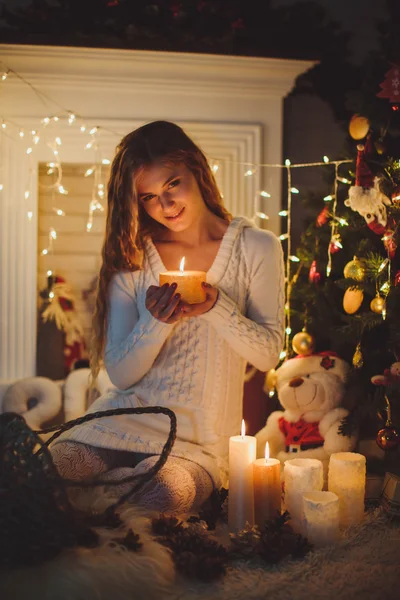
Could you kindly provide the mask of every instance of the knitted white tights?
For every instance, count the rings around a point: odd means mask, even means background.
[[[182,514],[198,510],[211,494],[213,489],[213,483],[208,473],[198,464],[186,459],[170,456],[164,465],[149,482],[145,484],[138,492],[131,497],[131,501],[146,509],[177,514]],[[115,481],[134,474],[145,473],[158,461],[158,456],[140,455],[123,451],[104,449],[74,442],[67,441],[58,444],[51,448],[52,456],[54,463],[62,477],[78,481],[99,474],[104,474],[103,478]],[[110,491],[117,497],[125,493],[132,487],[134,482],[110,487]]]

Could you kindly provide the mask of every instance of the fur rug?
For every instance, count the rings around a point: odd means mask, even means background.
[[[182,586],[181,594],[176,596],[176,600],[196,600],[207,598],[207,600],[264,600],[268,598],[275,600],[376,600],[398,597],[400,586],[400,521],[391,521],[378,511],[368,517],[363,525],[348,533],[345,537],[332,547],[313,551],[304,559],[297,561],[287,561],[275,566],[241,562],[231,567],[224,579],[211,585],[194,586],[193,584]]]
[[[227,575],[214,583],[204,584],[176,575],[169,551],[155,540],[150,531],[150,518],[139,513],[136,507],[126,507],[121,514],[124,523],[140,535],[144,547],[138,552],[129,552],[109,543],[117,537],[115,530],[99,530],[103,542],[98,548],[69,550],[44,565],[0,574],[0,598],[7,600],[177,600],[260,600],[268,597],[277,600],[341,599],[346,600],[375,600],[397,596],[400,584],[400,522],[391,520],[379,510],[368,516],[362,526],[348,532],[335,546],[310,553],[306,558],[298,561],[287,561],[275,566],[252,562],[238,561],[228,569]],[[223,527],[219,533],[220,542],[227,536]]]

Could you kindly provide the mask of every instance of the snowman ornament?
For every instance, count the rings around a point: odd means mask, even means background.
[[[341,404],[345,389],[345,385],[350,369],[349,365],[333,352],[322,352],[317,354],[299,355],[284,362],[276,371],[276,387],[282,410],[273,412],[268,418],[265,426],[256,434],[257,442],[257,456],[263,456],[266,442],[268,441],[271,456],[279,459],[282,463],[293,458],[314,458],[322,461],[326,474],[330,455],[337,452],[353,451],[356,445],[356,437],[343,436],[340,432],[340,425],[349,412]]]

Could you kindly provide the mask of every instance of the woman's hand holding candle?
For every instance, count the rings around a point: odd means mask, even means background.
[[[191,317],[200,315],[205,313],[212,309],[215,304],[218,298],[218,289],[213,287],[209,284],[203,281],[202,286],[205,291],[206,299],[204,302],[193,304],[188,304],[182,301],[182,309],[184,317]]]
[[[180,294],[176,292],[177,285],[173,283],[171,285],[165,284],[160,287],[154,286],[150,286],[147,291],[145,304],[152,316],[162,322],[170,324],[174,323],[182,317],[182,307]]]
[[[175,283],[177,286],[177,292],[180,293],[182,301],[189,304],[205,303],[206,299],[205,289],[202,284],[206,281],[206,272],[202,271],[197,271],[185,270],[185,257],[183,257],[180,263],[179,270],[162,272],[159,275],[159,283],[161,287],[164,284],[170,284]]]

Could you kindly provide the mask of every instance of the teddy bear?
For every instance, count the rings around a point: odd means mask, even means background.
[[[299,355],[284,362],[276,371],[276,387],[280,403],[284,410],[273,412],[268,418],[265,426],[256,435],[258,456],[264,456],[266,442],[269,442],[270,456],[278,458],[282,464],[287,460],[295,458],[315,458],[321,460],[326,474],[328,467],[330,455],[337,452],[353,451],[356,445],[356,436],[349,437],[339,434],[339,428],[343,419],[348,415],[348,411],[340,406],[344,393],[346,380],[350,371],[350,366],[333,352],[321,352],[307,355]]]

